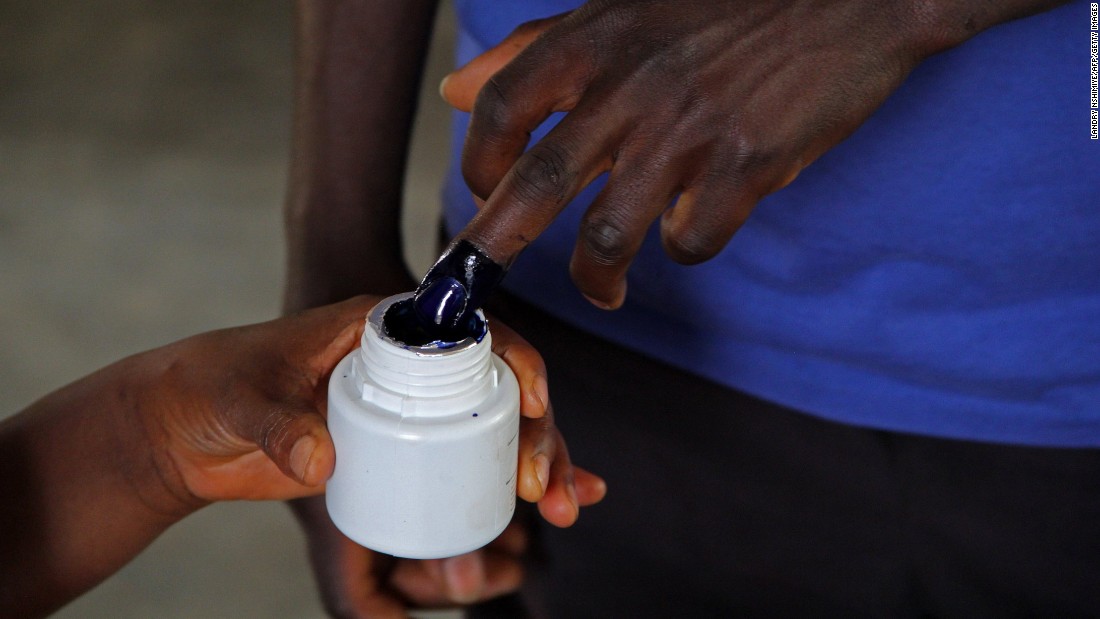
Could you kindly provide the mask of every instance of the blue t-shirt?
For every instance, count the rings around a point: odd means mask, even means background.
[[[814,415],[849,424],[929,435],[1031,445],[1100,446],[1100,142],[1089,139],[1089,3],[1076,2],[1045,13],[991,28],[959,47],[927,59],[856,133],[804,170],[792,185],[764,199],[729,245],[715,259],[697,266],[679,266],[664,256],[654,227],[630,272],[626,305],[615,313],[590,307],[569,281],[568,265],[582,213],[602,186],[601,180],[590,186],[516,262],[503,285],[512,292],[580,328],[718,382]],[[519,22],[566,11],[578,2],[546,0],[521,3],[457,0],[460,23],[459,63],[463,63],[505,37]],[[455,161],[444,191],[449,230],[457,232],[475,211]],[[457,159],[467,118],[458,113],[453,140]],[[553,119],[533,136],[543,137]]]

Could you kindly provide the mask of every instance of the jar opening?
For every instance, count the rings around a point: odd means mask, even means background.
[[[487,325],[482,312],[477,311],[454,327],[442,330],[433,324],[430,330],[424,325],[414,309],[412,294],[398,296],[394,302],[383,309],[378,325],[380,336],[403,348],[433,349],[444,350],[476,344],[483,340],[487,332]]]

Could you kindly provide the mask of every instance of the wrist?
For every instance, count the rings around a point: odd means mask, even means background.
[[[288,203],[286,225],[288,243],[286,288],[284,294],[284,311],[291,312],[341,301],[360,294],[392,294],[413,289],[416,283],[405,264],[399,223],[396,214],[379,206],[372,209],[361,206],[350,207],[344,202],[333,202],[322,205],[312,201],[300,204]]]
[[[172,452],[179,443],[171,434],[171,426],[165,422],[166,414],[164,403],[174,401],[172,394],[165,392],[173,387],[168,372],[175,364],[174,352],[177,346],[168,346],[132,357],[120,363],[127,391],[134,395],[117,410],[115,431],[122,452],[132,454],[130,465],[120,471],[133,493],[153,516],[164,519],[169,523],[179,520],[211,503],[192,493],[178,465],[179,455]]]
[[[146,354],[122,360],[45,396],[0,426],[0,485],[5,485],[6,509],[0,509],[0,530],[16,532],[9,544],[0,543],[6,554],[0,562],[0,616],[10,612],[22,616],[45,615],[104,579],[134,557],[164,530],[201,506],[179,490],[157,461],[157,443],[150,439],[146,415],[150,374]],[[19,590],[19,599],[2,594]]]

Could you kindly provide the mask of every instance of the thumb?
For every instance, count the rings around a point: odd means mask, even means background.
[[[447,103],[459,110],[468,112],[472,110],[478,94],[491,77],[525,49],[544,32],[569,14],[564,13],[559,15],[524,23],[519,26],[499,44],[478,56],[464,66],[445,77],[440,85],[440,94]]]
[[[255,428],[255,442],[275,465],[288,477],[306,486],[319,486],[331,475],[335,462],[334,448],[323,417],[313,406],[286,405],[272,410]]]

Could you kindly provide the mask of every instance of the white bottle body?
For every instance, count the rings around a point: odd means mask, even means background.
[[[480,342],[468,340],[450,348],[404,347],[383,335],[381,317],[387,307],[408,295],[383,300],[370,316],[360,347],[337,365],[329,382],[328,425],[336,451],[335,472],[327,483],[326,502],[332,521],[345,535],[363,546],[391,555],[412,558],[437,558],[453,556],[479,548],[496,538],[509,523],[515,508],[519,418],[519,389],[514,375],[504,362],[490,352],[491,337],[487,332]]]

